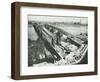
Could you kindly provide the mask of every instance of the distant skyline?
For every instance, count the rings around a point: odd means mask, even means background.
[[[40,15],[28,15],[28,21],[36,21],[49,22],[65,22],[69,23],[74,22],[80,22],[82,24],[88,24],[88,18],[86,17],[75,17],[71,16],[73,17],[69,16],[48,16],[42,15],[44,16]]]

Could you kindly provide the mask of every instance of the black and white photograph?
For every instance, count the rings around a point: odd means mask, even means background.
[[[31,14],[27,16],[28,20],[27,22],[28,24],[28,66],[30,67],[34,67],[51,66],[56,66],[73,65],[88,64],[88,17],[69,16],[65,16],[41,15],[31,15]]]
[[[61,77],[77,76],[92,75],[97,75],[97,57],[98,59],[97,50],[98,50],[97,43],[98,38],[97,15],[97,7],[91,6],[68,5],[58,4],[53,4],[35,3],[19,2],[16,2],[12,3],[12,28],[11,32],[12,38],[12,42],[11,67],[11,74],[12,78],[17,80],[28,79],[48,78]]]

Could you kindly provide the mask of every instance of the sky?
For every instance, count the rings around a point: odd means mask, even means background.
[[[75,22],[81,22],[83,24],[87,24],[88,22],[88,18],[86,17],[75,17],[61,16],[51,16],[37,15],[28,15],[28,20],[31,21],[36,21],[49,22],[68,22],[66,23]]]

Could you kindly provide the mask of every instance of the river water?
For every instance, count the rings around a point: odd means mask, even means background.
[[[84,25],[85,26],[81,25],[56,25],[56,27],[61,29],[65,31],[70,33],[75,36],[76,35],[80,34],[81,33],[87,33],[88,31],[88,26]]]

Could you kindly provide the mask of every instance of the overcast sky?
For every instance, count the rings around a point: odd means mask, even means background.
[[[80,22],[84,24],[87,24],[88,22],[88,18],[86,17],[71,17],[65,16],[67,17],[63,16],[44,16],[36,15],[38,16],[34,15],[28,15],[28,20],[31,21],[37,21],[50,22]]]

